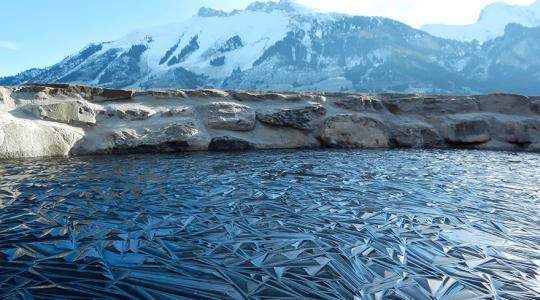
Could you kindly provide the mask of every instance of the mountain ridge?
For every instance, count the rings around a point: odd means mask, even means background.
[[[13,85],[32,82],[49,83],[73,83],[106,87],[143,89],[156,88],[208,88],[308,91],[399,92],[446,94],[468,94],[498,92],[508,92],[522,94],[540,94],[540,64],[533,50],[540,49],[537,29],[516,25],[507,26],[512,32],[482,44],[439,38],[389,18],[354,16],[334,13],[328,14],[311,10],[288,1],[274,2],[255,2],[243,10],[225,12],[202,7],[195,16],[185,22],[134,31],[115,41],[91,44],[79,52],[48,68],[29,70],[14,76],[0,78],[0,85]],[[501,80],[516,77],[521,81]]]

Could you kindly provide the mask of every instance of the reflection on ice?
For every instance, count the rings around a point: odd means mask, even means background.
[[[540,158],[538,154],[470,151],[280,151],[265,152],[122,156],[0,162],[0,295],[28,298],[240,298],[432,299],[495,298],[531,299],[539,296],[540,256]]]
[[[442,232],[441,235],[447,238],[457,244],[464,246],[477,246],[481,247],[494,246],[511,246],[516,244],[511,241],[496,235],[487,233],[474,229],[469,228],[467,229],[459,229],[451,230],[446,232]]]

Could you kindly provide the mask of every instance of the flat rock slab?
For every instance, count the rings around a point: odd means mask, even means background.
[[[291,127],[296,129],[309,130],[313,129],[313,122],[326,114],[326,109],[320,105],[313,105],[311,106],[303,107],[299,108],[283,109],[271,112],[257,112],[256,116],[257,120],[263,123],[274,126],[278,126]]]
[[[210,104],[197,107],[200,114],[204,116],[207,126],[214,129],[230,130],[235,131],[249,131],[254,130],[256,115],[254,110],[247,106],[238,104],[231,102],[215,102]]]
[[[478,102],[475,97],[455,97],[443,96],[431,97],[427,96],[397,97],[391,97],[377,96],[383,99],[382,101],[385,107],[393,114],[444,114],[467,113],[475,112],[479,111]]]
[[[96,124],[96,115],[93,109],[84,101],[66,101],[68,102],[63,102],[43,104],[35,104],[24,108],[35,116],[44,120],[48,120],[62,123],[76,125],[92,125]]]
[[[129,90],[115,89],[96,87],[83,86],[72,84],[30,84],[25,87],[33,90],[33,92],[43,91],[53,96],[61,95],[66,96],[78,95],[87,100],[99,102],[104,101],[109,101],[130,99],[136,92]]]

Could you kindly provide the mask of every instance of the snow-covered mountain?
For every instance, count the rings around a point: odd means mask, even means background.
[[[30,70],[11,77],[0,78],[0,86],[32,82],[67,83],[128,88],[190,88],[211,87],[231,89],[396,92],[451,93],[463,94],[501,91],[540,95],[540,28],[528,28],[517,25],[506,26],[506,34],[482,44],[439,38],[391,19],[320,13],[287,1],[274,2],[255,2],[245,9],[226,12],[202,7],[197,15],[183,23],[136,31],[116,41],[92,44],[81,51],[48,68]]]
[[[540,0],[537,1],[527,6],[516,5],[512,5],[502,2],[492,3],[483,9],[477,22],[473,24],[463,25],[455,25],[433,24],[423,26],[421,29],[435,36],[464,41],[470,41],[477,40],[481,43],[504,34],[505,27],[509,24],[514,23],[529,27],[535,27],[540,26]]]

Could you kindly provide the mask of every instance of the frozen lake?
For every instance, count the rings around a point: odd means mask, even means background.
[[[365,299],[453,299],[476,298],[532,299],[540,296],[540,155],[531,153],[468,151],[419,151],[306,150],[90,157],[4,161],[0,163],[0,290],[1,298],[134,298],[157,299],[198,298],[216,299],[233,298],[284,299],[290,298],[351,299],[355,296]]]

